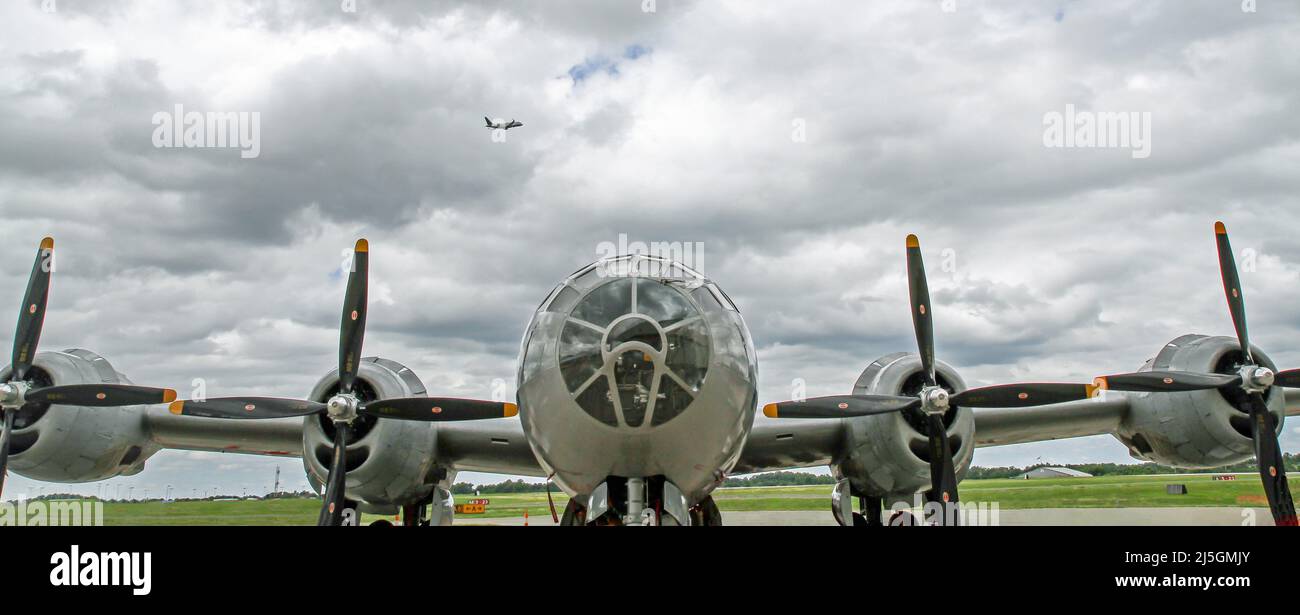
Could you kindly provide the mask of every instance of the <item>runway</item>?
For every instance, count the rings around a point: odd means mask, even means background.
[[[1203,507],[1162,507],[1158,508],[1075,508],[1000,510],[987,524],[1001,526],[1234,526],[1251,525],[1272,526],[1273,521],[1267,508]],[[723,523],[727,526],[832,526],[836,525],[829,511],[745,511],[747,512],[723,512]],[[460,516],[454,522],[459,525],[524,525],[524,518],[474,519],[468,516]],[[529,526],[550,526],[554,524],[548,514],[532,516],[527,520]]]

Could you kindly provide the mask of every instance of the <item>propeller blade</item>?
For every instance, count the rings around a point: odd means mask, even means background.
[[[7,465],[9,454],[11,433],[13,429],[14,412],[7,409],[0,410],[3,415],[3,430],[0,434],[0,494],[3,494],[3,487],[7,473]]]
[[[957,483],[947,436],[940,414],[927,414],[930,450],[930,464],[932,488],[930,493],[931,501],[943,504],[958,503]],[[944,506],[942,510],[947,522],[948,507]],[[953,526],[958,523],[956,515],[951,519]]]
[[[517,415],[517,405],[512,403],[453,398],[429,397],[413,397],[411,398],[393,398],[368,402],[359,410],[359,414],[367,414],[383,418],[436,422],[473,420],[510,417]]]
[[[1300,387],[1300,368],[1278,372],[1275,375],[1274,385],[1283,387],[1294,388]]]
[[[1175,371],[1148,371],[1104,376],[1097,379],[1096,384],[1101,389],[1135,392],[1172,392],[1216,389],[1235,384],[1241,384],[1241,375],[1232,375]]]
[[[1233,253],[1226,229],[1222,222],[1215,222],[1215,231],[1221,275],[1229,308],[1242,353],[1244,354],[1246,363],[1250,364],[1254,363],[1250,347],[1245,311],[1244,296]]]
[[[261,397],[232,397],[230,398],[213,398],[202,401],[182,400],[171,402],[169,409],[172,414],[198,417],[232,419],[263,419],[302,416],[324,412],[327,405],[318,402],[303,400]]]
[[[342,314],[340,329],[339,366],[340,392],[345,394],[351,393],[356,377],[361,356],[365,327],[367,307],[368,263],[368,242],[364,239],[358,239],[353,250],[352,270],[349,274]]]
[[[1276,434],[1276,424],[1273,416],[1269,411],[1261,393],[1255,392],[1250,394],[1248,403],[1252,421],[1252,436],[1254,443],[1257,463],[1271,511],[1277,526],[1297,526],[1297,516],[1286,477],[1283,455]]]
[[[327,484],[321,512],[318,521],[318,526],[339,526],[343,515],[346,472],[346,442],[350,427],[346,422],[335,422],[335,440],[333,454],[333,458],[327,479]]]
[[[912,317],[922,365],[927,380],[926,384],[933,387],[936,383],[934,361],[933,327],[929,292],[919,240],[915,235],[908,235],[906,240],[907,252],[907,264]]]
[[[966,390],[951,397],[949,402],[957,406],[988,408],[1013,408],[1038,406],[1087,399],[1093,396],[1099,387],[1094,385],[1063,383],[1019,383],[1021,384],[998,385]]]
[[[840,395],[812,398],[801,401],[790,401],[768,404],[764,407],[763,413],[770,418],[840,418],[855,417],[889,413],[921,406],[921,400],[915,397],[876,395]]]
[[[176,400],[177,392],[171,389],[115,384],[82,384],[53,386],[31,391],[25,395],[26,401],[40,403],[46,402],[55,404],[97,407],[108,407],[170,403]]]
[[[45,237],[40,244],[33,266],[17,323],[11,360],[12,369],[11,380],[16,381],[25,380],[35,355],[42,329],[48,298],[50,279],[53,268],[53,238]]]

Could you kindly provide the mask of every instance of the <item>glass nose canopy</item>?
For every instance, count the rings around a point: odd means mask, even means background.
[[[691,404],[703,383],[708,365],[710,348],[707,324],[698,310],[687,296],[667,282],[650,278],[620,278],[597,287],[575,305],[564,325],[559,344],[559,366],[568,389],[582,409],[594,418],[610,426],[658,426],[675,418]]]

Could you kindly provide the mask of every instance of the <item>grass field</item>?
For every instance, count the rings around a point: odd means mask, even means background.
[[[965,480],[959,485],[963,502],[997,502],[1001,510],[1041,508],[1101,508],[1211,506],[1267,506],[1261,484],[1254,475],[1240,475],[1236,481],[1212,481],[1210,475],[1179,475],[1171,476],[1130,476],[1021,480]],[[319,500],[289,499],[282,500],[142,502],[105,504],[105,525],[313,525],[319,510]],[[830,485],[794,487],[765,487],[722,489],[713,494],[721,511],[776,511],[829,510]],[[521,517],[526,512],[539,521],[549,515],[545,493],[525,494],[489,494],[481,496],[490,500],[486,515],[458,515],[458,521],[472,523],[475,518]],[[1166,495],[1166,484],[1186,484],[1188,495]],[[562,510],[568,498],[557,491],[555,495],[557,509]],[[364,515],[363,524],[383,517]]]

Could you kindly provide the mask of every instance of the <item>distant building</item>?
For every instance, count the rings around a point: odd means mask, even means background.
[[[1092,475],[1081,471],[1063,467],[1040,467],[1020,475],[1015,478],[1020,479],[1059,478],[1081,478],[1092,477]]]

